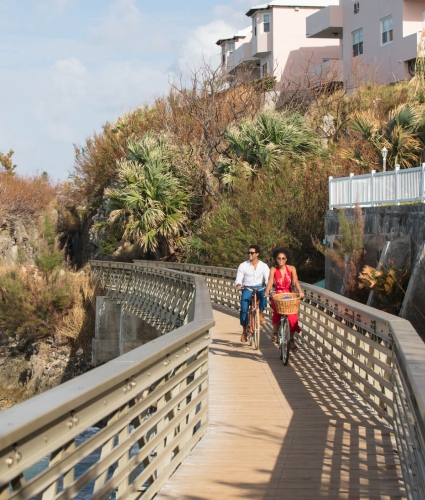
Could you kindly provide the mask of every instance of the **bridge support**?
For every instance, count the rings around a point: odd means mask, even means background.
[[[96,310],[95,337],[92,342],[92,361],[95,366],[115,358],[120,355],[120,334],[121,312],[121,305],[114,300],[109,299],[108,297],[98,296],[96,299]]]
[[[139,346],[156,338],[159,336],[158,330],[150,325],[145,321],[131,312],[125,310],[121,312],[120,331],[120,344],[119,342],[120,355],[124,354]]]
[[[96,313],[95,336],[92,342],[92,361],[95,366],[113,359],[158,337],[159,333],[158,330],[136,315],[122,308],[119,302],[108,297],[98,296],[96,299]]]

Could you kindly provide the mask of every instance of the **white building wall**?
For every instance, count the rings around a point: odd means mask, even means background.
[[[261,75],[263,77],[263,68],[266,63],[269,75],[274,75],[280,83],[287,79],[295,79],[301,74],[306,72],[309,67],[317,65],[325,59],[341,59],[341,53],[340,40],[316,39],[307,39],[305,32],[306,17],[320,10],[317,8],[293,6],[289,7],[275,6],[267,10],[258,10],[252,14],[252,56],[260,59]],[[265,34],[263,19],[264,14],[270,14],[270,32]],[[258,30],[255,36],[255,26]]]
[[[275,28],[273,32],[273,57],[277,65],[277,75],[284,79],[289,79],[296,78],[298,75],[306,72],[308,67],[314,66],[321,63],[325,59],[341,58],[340,40],[336,39],[332,40],[328,39],[307,39],[305,34],[306,28],[306,18],[313,13],[317,12],[318,8],[305,8],[301,7],[297,10],[293,7],[273,7],[273,18]]]
[[[424,25],[425,0],[340,0],[340,5],[343,10],[343,22],[342,57],[344,65],[344,75],[355,77],[381,84],[410,79],[418,44]],[[324,29],[322,17],[312,15],[308,22],[308,28],[314,37],[308,40],[318,40],[320,36],[329,36],[329,30]],[[383,44],[382,39],[382,20],[388,16],[392,16],[393,34],[393,40],[389,43]],[[358,30],[362,30],[363,36],[363,54],[353,55],[353,33]],[[356,4],[360,7],[356,13],[354,8]]]

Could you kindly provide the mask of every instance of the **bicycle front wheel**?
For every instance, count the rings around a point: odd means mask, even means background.
[[[254,314],[254,347],[255,349],[259,349],[260,345],[260,314],[259,309],[256,309],[255,313]]]
[[[252,346],[253,341],[254,323],[253,313],[251,307],[248,312],[248,316],[247,335],[247,342],[249,346]]]
[[[287,318],[283,323],[280,328],[281,328],[282,332],[280,349],[281,359],[284,366],[286,366],[288,363],[290,355],[290,335],[289,324]]]

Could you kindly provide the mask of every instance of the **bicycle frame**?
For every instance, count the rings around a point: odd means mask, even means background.
[[[287,316],[283,314],[281,315],[279,327],[278,332],[278,338],[279,356],[282,362],[285,367],[288,363],[290,355],[290,333],[289,324]]]
[[[253,292],[249,306],[248,311],[248,321],[247,330],[248,344],[251,345],[254,341],[254,348],[259,350],[260,344],[260,318],[259,299],[257,295],[261,290],[264,290],[264,287],[252,288],[244,286],[242,289],[246,289]]]
[[[289,322],[286,314],[281,314],[279,324],[277,335],[277,340],[279,351],[279,356],[282,362],[285,367],[288,363],[290,355],[290,333]],[[276,294],[270,294],[271,297]]]

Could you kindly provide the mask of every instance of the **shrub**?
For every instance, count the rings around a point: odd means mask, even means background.
[[[50,181],[43,176],[27,176],[11,175],[4,172],[0,172],[0,217],[31,217],[41,215],[53,200],[58,190],[58,186],[51,185]]]
[[[70,273],[56,270],[50,274],[47,281],[41,276],[37,266],[23,266],[21,267],[0,267],[0,329],[8,335],[25,334],[32,336],[54,335],[61,314],[72,305],[72,296],[70,290]]]
[[[72,299],[72,307],[70,307],[60,321],[56,330],[58,335],[71,339],[76,347],[81,347],[86,351],[91,352],[91,340],[94,336],[95,328],[95,314],[96,292],[91,280],[89,270],[86,269],[75,274],[71,274],[72,278],[70,282],[70,292]]]
[[[358,277],[359,279],[359,287],[364,288],[369,291],[373,291],[381,301],[382,310],[396,315],[400,312],[405,296],[405,291],[407,287],[410,276],[410,272],[408,268],[399,269],[393,260],[387,265],[380,262],[379,269],[374,268],[370,266],[364,266]]]
[[[184,259],[188,261],[219,266],[236,267],[244,256],[247,246],[254,243],[259,244],[262,250],[261,258],[266,261],[270,259],[272,250],[279,246],[288,246],[295,250],[294,258],[302,279],[312,279],[316,277],[306,275],[307,268],[313,268],[319,276],[323,272],[324,260],[312,245],[310,234],[323,233],[323,220],[327,207],[327,176],[331,173],[325,164],[309,162],[303,166],[287,163],[276,173],[262,173],[254,183],[248,180],[239,180],[233,191],[221,194],[214,209],[203,217],[189,240]]]

